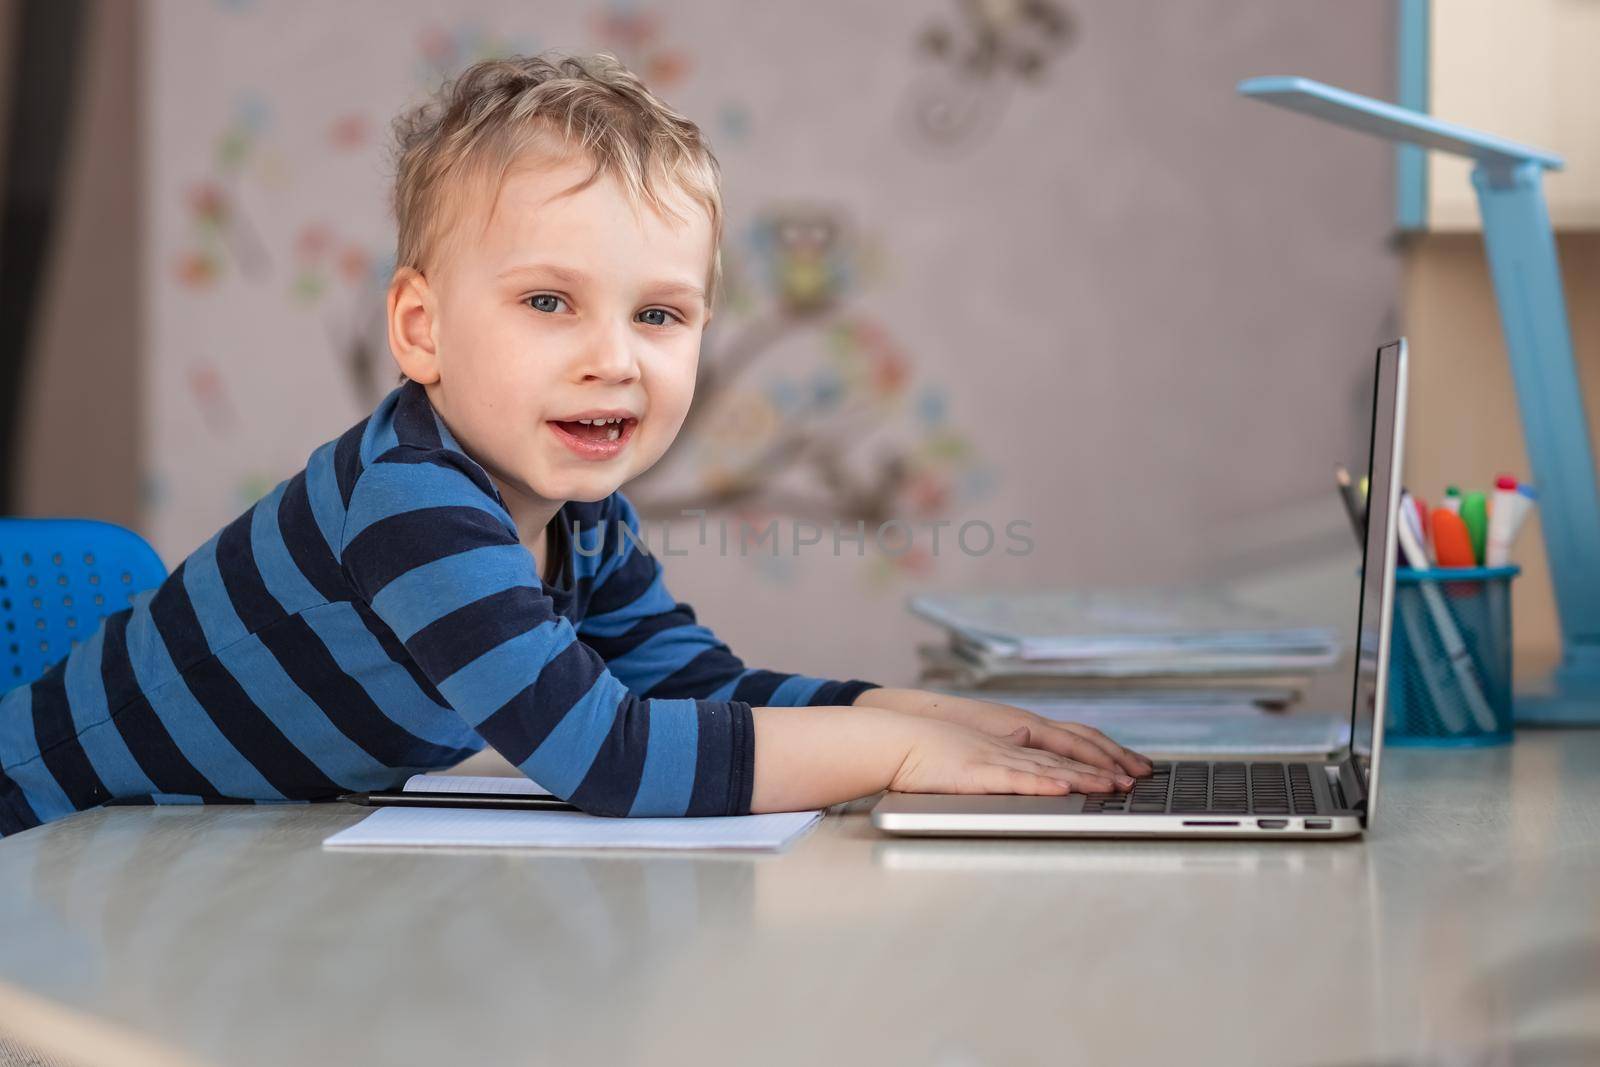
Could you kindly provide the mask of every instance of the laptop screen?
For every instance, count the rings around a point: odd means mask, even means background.
[[[1376,763],[1381,740],[1384,689],[1387,683],[1388,641],[1395,561],[1401,454],[1403,444],[1406,382],[1405,343],[1401,339],[1378,350],[1368,468],[1369,489],[1366,534],[1364,542],[1357,626],[1357,647],[1353,693],[1351,745],[1354,762],[1367,794],[1367,809],[1371,811],[1376,782]]]

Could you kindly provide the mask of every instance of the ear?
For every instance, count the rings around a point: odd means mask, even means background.
[[[437,301],[425,276],[413,268],[403,267],[396,271],[388,289],[387,304],[387,319],[389,343],[393,358],[403,374],[422,385],[432,385],[441,378],[435,332]]]

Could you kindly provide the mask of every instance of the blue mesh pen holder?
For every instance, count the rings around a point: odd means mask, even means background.
[[[1511,581],[1521,570],[1517,566],[1489,568],[1399,569],[1396,573],[1385,744],[1420,746],[1482,746],[1508,743],[1512,738],[1512,664]]]

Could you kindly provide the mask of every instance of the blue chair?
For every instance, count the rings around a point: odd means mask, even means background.
[[[132,531],[109,523],[78,519],[0,518],[0,661],[0,693],[31,682],[64,657],[75,644],[93,634],[102,618],[128,607],[136,593],[157,586],[167,576],[165,566],[150,545]]]

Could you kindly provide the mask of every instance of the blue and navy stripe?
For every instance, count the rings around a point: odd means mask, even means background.
[[[867,685],[748,669],[665,588],[658,561],[638,547],[638,518],[622,495],[562,509],[577,542],[564,537],[566,581],[544,586],[491,479],[459,446],[418,386],[407,382],[362,423],[313,452],[307,466],[202,545],[156,589],[140,595],[37,681],[0,697],[0,836],[105,802],[273,802],[318,800],[345,791],[395,786],[416,771],[449,767],[489,743],[541,785],[593,812],[615,815],[721,815],[749,811],[754,759],[752,705],[849,704]]]

